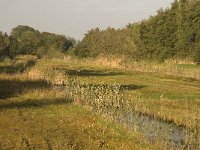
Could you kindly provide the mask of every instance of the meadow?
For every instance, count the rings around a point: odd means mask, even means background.
[[[34,59],[30,58],[21,58],[14,63],[23,62],[20,66],[23,67],[23,72],[20,67],[13,64],[13,61],[1,62],[0,85],[0,142],[0,149],[49,149],[47,150],[56,149],[134,149],[162,149],[158,144],[151,144],[146,140],[144,136],[137,132],[128,130],[121,125],[114,122],[110,119],[106,119],[98,114],[93,112],[82,106],[76,104],[71,98],[66,95],[66,91],[54,86],[46,80],[30,78],[26,73],[30,71],[30,67],[24,67],[26,63]]]
[[[90,59],[82,60],[67,57],[62,59],[32,59],[21,65],[13,65],[13,63],[1,63],[0,87],[1,99],[0,103],[1,115],[1,131],[0,146],[3,149],[9,148],[14,149],[45,149],[125,149],[198,149],[200,141],[199,125],[200,121],[200,86],[199,76],[195,76],[200,70],[199,66],[192,64],[188,65],[166,64],[129,63],[129,64],[114,60],[94,60]],[[154,135],[155,130],[147,132],[148,124],[153,128],[158,127],[153,124],[158,124],[161,129],[166,132],[162,137],[157,136],[161,131],[157,130],[157,135]],[[181,141],[174,139],[174,134],[167,131],[173,129],[176,135],[180,133]],[[175,131],[180,129],[185,131]],[[149,135],[144,135],[146,131]],[[35,64],[33,65],[24,65],[26,64]],[[135,121],[137,125],[133,125]],[[173,70],[170,73],[169,69]]]

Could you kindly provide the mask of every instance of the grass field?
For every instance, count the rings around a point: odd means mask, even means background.
[[[175,122],[178,125],[182,125],[191,128],[195,126],[197,122],[195,121],[199,119],[200,109],[200,80],[193,78],[181,77],[180,73],[177,76],[173,75],[167,75],[159,73],[135,71],[128,70],[122,69],[111,68],[98,65],[91,65],[80,63],[72,63],[56,61],[51,61],[47,60],[39,62],[41,68],[48,68],[53,65],[54,70],[62,70],[64,74],[76,77],[77,82],[81,84],[94,84],[98,85],[111,84],[117,84],[121,86],[125,92],[125,94],[129,96],[137,94],[139,98],[137,99],[138,103],[138,111],[150,114],[161,119]],[[193,68],[200,70],[199,66],[193,66]],[[177,65],[182,68],[182,65]]]
[[[19,73],[15,68],[11,71],[7,72],[7,66],[12,67],[9,64],[5,66],[2,63],[1,65],[5,69],[1,70],[0,79],[0,149],[49,149],[47,150],[56,149],[92,149],[161,149],[161,147],[155,144],[151,144],[139,133],[125,129],[122,125],[114,123],[112,120],[103,118],[97,114],[83,107],[76,104],[66,96],[65,91],[57,89],[47,82],[48,81],[37,79],[31,79],[24,73]]]
[[[57,97],[49,97],[48,92],[50,91],[43,91],[43,97],[41,97],[42,91],[34,91],[37,93],[31,94],[24,94],[19,97],[10,99],[5,102],[1,102],[0,113],[1,122],[0,125],[0,148],[3,149],[119,149],[149,149],[160,148],[153,146],[149,145],[148,143],[141,140],[141,136],[136,134],[130,133],[118,125],[115,125],[113,122],[104,120],[100,117],[81,107],[74,105],[69,101],[65,99]]]
[[[183,74],[165,73],[161,64],[160,71],[155,72],[154,68],[151,70],[146,70],[128,67],[115,67],[107,65],[102,65],[88,61],[77,61],[53,59],[42,59],[37,61],[36,65],[30,69],[27,69],[23,74],[18,72],[6,71],[5,67],[14,67],[8,64],[5,65],[1,64],[2,70],[0,76],[0,119],[2,120],[0,124],[1,133],[0,138],[0,148],[7,149],[7,148],[16,149],[72,149],[155,149],[164,148],[162,144],[158,146],[145,142],[145,138],[138,132],[127,129],[107,118],[99,116],[99,114],[92,111],[83,105],[79,105],[78,98],[75,92],[77,87],[73,87],[74,97],[72,102],[71,97],[66,97],[67,93],[51,87],[53,85],[66,85],[70,76],[79,85],[88,85],[88,87],[99,87],[107,85],[116,85],[120,87],[120,91],[123,91],[123,97],[131,102],[134,111],[165,121],[174,123],[178,126],[184,126],[189,130],[193,130],[199,143],[200,103],[200,80],[193,74],[192,78],[187,76],[184,72],[190,71],[190,76],[193,71],[198,72],[200,68],[194,65],[174,65],[175,70],[180,68]],[[89,91],[87,95],[92,94]]]

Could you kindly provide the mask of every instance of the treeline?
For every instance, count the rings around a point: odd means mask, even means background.
[[[126,30],[116,30],[112,28],[108,28],[108,29],[103,31],[98,28],[94,29],[93,29],[87,33],[85,37],[82,41],[78,43],[74,51],[74,54],[83,57],[95,57],[99,55],[122,55],[131,56],[134,52],[136,48],[136,46],[133,40],[131,39],[133,38],[131,32],[127,32]]]
[[[40,57],[47,55],[52,54],[52,55],[58,52],[64,52],[68,50],[71,46],[73,46],[75,40],[72,38],[68,38],[63,35],[60,35],[47,32],[40,32],[28,26],[27,26],[20,25],[14,28],[13,28],[10,35],[9,34],[0,32],[0,56],[8,56],[12,58],[20,54],[20,55],[27,54],[36,55]]]
[[[197,62],[200,62],[200,0],[175,0],[170,7],[164,10],[162,9],[158,10],[157,15],[149,17],[150,18],[139,23],[130,24],[123,29],[115,29],[109,28],[105,30],[94,29],[88,32],[85,37],[77,46],[74,51],[75,55],[83,57],[95,57],[95,56],[112,54],[120,56],[123,55],[130,57],[136,60],[146,59],[163,61],[170,58],[179,58],[183,59],[187,58],[192,59]]]

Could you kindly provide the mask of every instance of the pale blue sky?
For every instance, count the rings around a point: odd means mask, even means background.
[[[10,33],[12,28],[18,25],[28,25],[37,29],[41,31],[47,31],[62,34],[69,36],[75,37],[77,39],[81,39],[85,33],[92,28],[98,27],[105,30],[108,26],[112,27],[119,28],[123,27],[129,23],[131,23],[142,20],[149,17],[150,15],[154,15],[158,9],[163,8],[169,7],[174,0],[0,0],[0,30],[6,32]]]

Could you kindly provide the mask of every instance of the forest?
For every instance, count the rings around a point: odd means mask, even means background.
[[[122,29],[118,29],[108,28],[105,30],[100,30],[99,28],[93,29],[88,32],[83,40],[79,43],[74,51],[74,54],[83,57],[95,57],[99,55],[108,55],[108,54],[121,56],[122,55],[129,57],[135,60],[150,60],[163,61],[170,58],[177,59],[177,58],[184,59],[189,59],[195,62],[200,62],[200,0],[177,0],[172,3],[170,7],[164,10],[162,9],[158,10],[156,15],[137,23],[133,23],[128,25]]]
[[[66,36],[47,32],[42,32],[42,33],[37,30],[36,30],[31,27],[23,25],[16,26],[18,27],[13,28],[10,35],[9,34],[0,32],[0,55],[5,57],[8,56],[12,58],[18,55],[23,55],[27,54],[36,55],[40,57],[47,55],[54,55],[59,52],[64,52],[66,51],[73,45],[74,39]]]

